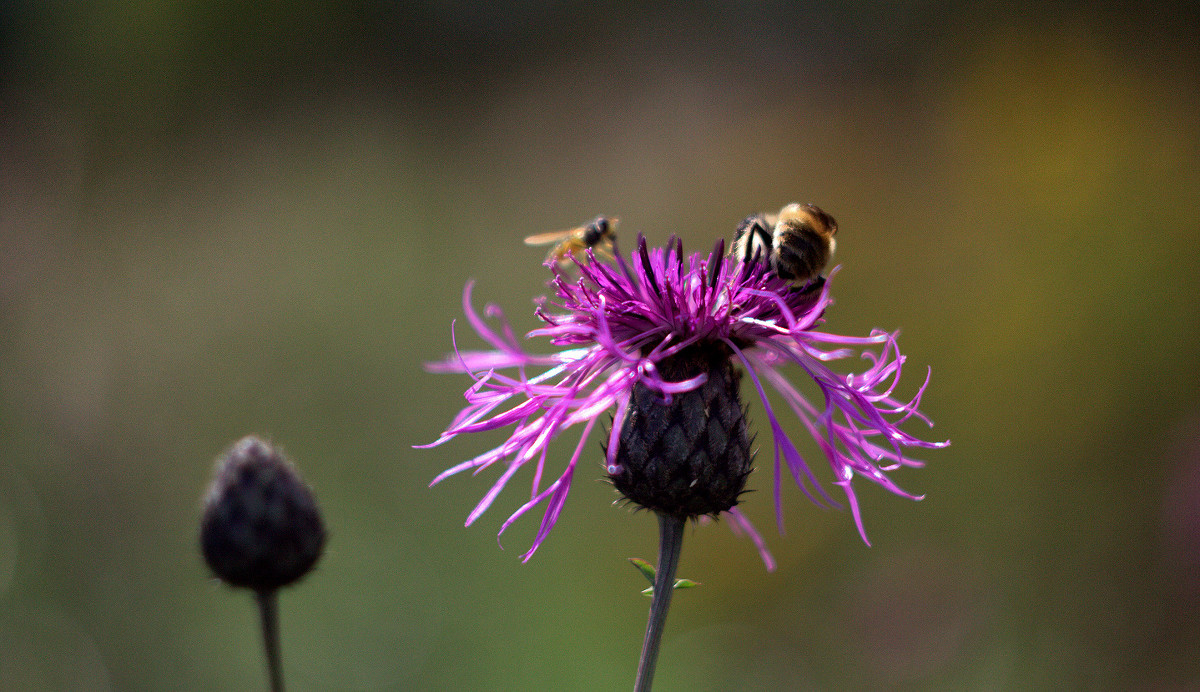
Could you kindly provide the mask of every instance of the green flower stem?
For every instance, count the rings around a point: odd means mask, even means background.
[[[259,608],[270,683],[270,692],[284,692],[282,673],[279,637],[278,606],[278,589],[262,589],[256,591],[256,600]]]
[[[657,513],[660,530],[659,560],[647,627],[634,692],[650,692],[652,684],[666,618],[674,590],[673,586],[681,552],[685,518]]]

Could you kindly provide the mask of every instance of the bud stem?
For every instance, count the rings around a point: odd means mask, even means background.
[[[649,618],[635,685],[634,692],[650,692],[653,679],[666,618],[674,589],[674,583],[681,552],[685,518],[656,512],[659,521],[660,535],[659,557],[653,595],[650,608]]]
[[[282,673],[279,637],[278,608],[278,590],[272,588],[255,591],[261,621],[271,692],[284,692]]]

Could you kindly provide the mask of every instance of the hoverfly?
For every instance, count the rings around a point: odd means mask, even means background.
[[[596,253],[610,254],[613,241],[615,237],[615,227],[618,220],[600,216],[588,224],[575,228],[532,235],[524,239],[525,244],[532,246],[554,244],[547,256],[546,263],[554,266],[559,269],[565,269],[571,266],[572,261],[586,261],[585,251],[592,247]]]

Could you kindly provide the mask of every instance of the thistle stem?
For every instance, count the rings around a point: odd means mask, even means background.
[[[681,553],[685,518],[657,513],[660,531],[659,557],[648,622],[634,692],[650,692],[654,675],[664,627],[674,589],[675,577]]]
[[[255,591],[261,621],[271,692],[284,692],[282,673],[279,637],[278,606],[278,589],[263,589]]]

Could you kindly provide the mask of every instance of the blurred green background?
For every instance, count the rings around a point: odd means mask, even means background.
[[[520,521],[497,548],[495,530],[524,500],[530,476],[522,473],[476,526],[461,525],[496,473],[425,487],[438,472],[491,446],[482,436],[423,451],[457,410],[467,378],[424,373],[421,363],[446,354],[466,279],[526,331],[547,274],[521,237],[610,213],[659,244],[675,232],[690,250],[706,250],[748,213],[811,200],[839,219],[839,273],[826,328],[844,335],[898,327],[911,370],[903,393],[912,394],[927,363],[934,373],[923,407],[952,445],[898,480],[928,499],[916,504],[859,484],[871,549],[861,544],[848,513],[816,508],[794,486],[784,490],[787,535],[776,533],[765,464],[745,505],[780,564],[767,574],[750,543],[718,525],[689,530],[680,574],[704,583],[674,600],[656,690],[909,689],[1194,689],[1200,685],[1200,118],[1198,14],[1192,3],[1050,3],[1017,10],[998,3],[701,3],[683,13],[651,3],[266,2],[5,3],[0,20],[0,690],[262,690],[266,684],[251,599],[211,580],[197,553],[198,508],[217,453],[247,432],[270,436],[293,457],[321,501],[332,536],[319,570],[281,598],[286,676],[293,690],[606,690],[631,688],[648,603],[627,557],[655,558],[654,518],[613,506],[597,452],[582,466],[558,526],[530,563],[519,563],[539,519]]]

